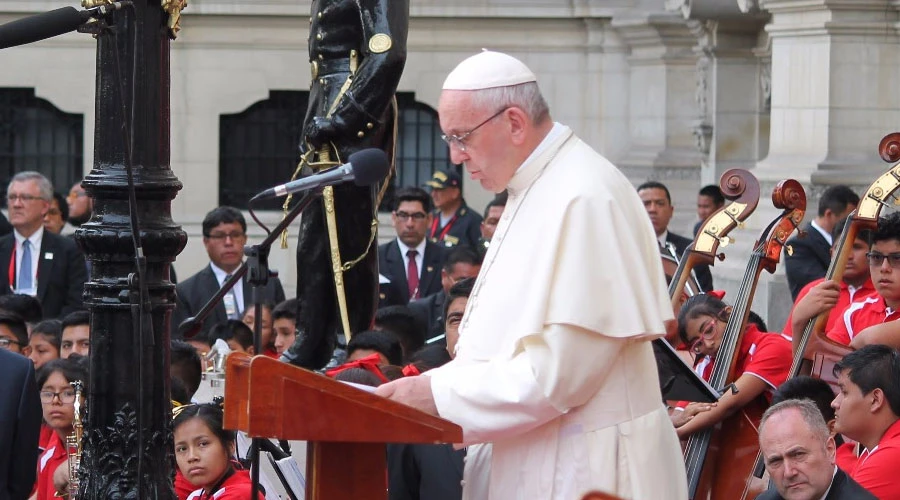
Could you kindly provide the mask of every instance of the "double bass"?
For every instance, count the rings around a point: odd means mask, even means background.
[[[689,498],[696,500],[753,498],[753,472],[759,448],[757,426],[767,405],[761,396],[716,425],[690,435],[684,454],[688,480]],[[802,187],[797,181],[790,179],[779,182],[772,194],[773,204],[784,211],[769,224],[754,247],[724,332],[719,351],[714,362],[709,384],[719,390],[726,388],[735,381],[736,364],[745,327],[750,311],[750,304],[762,271],[774,272],[786,241],[802,222],[806,207],[806,197]]]

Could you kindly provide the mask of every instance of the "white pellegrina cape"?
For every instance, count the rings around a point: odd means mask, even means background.
[[[576,137],[569,128],[557,124],[515,174],[508,186],[509,198],[463,317],[455,360],[429,373],[439,415],[462,426],[465,444],[493,443],[490,467],[472,465],[484,462],[483,449],[471,447],[466,465],[464,497],[475,499],[576,499],[593,488],[630,499],[678,500],[687,498],[685,471],[678,441],[662,402],[654,355],[649,341],[664,334],[664,321],[673,318],[656,240],[649,219],[634,188],[618,169]]]

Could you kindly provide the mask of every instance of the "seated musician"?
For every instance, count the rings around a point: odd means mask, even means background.
[[[790,342],[780,334],[762,332],[755,324],[747,322],[738,352],[734,383],[738,392],[727,391],[710,410],[696,415],[691,421],[675,430],[681,439],[722,421],[761,395],[770,400],[772,392],[787,378],[792,358]],[[713,363],[719,350],[732,308],[724,302],[706,293],[689,298],[678,315],[678,332],[681,339],[693,353],[709,357],[701,360],[696,369],[706,378],[711,374]],[[707,358],[711,362],[703,363]]]
[[[900,363],[900,353],[890,347],[882,345],[868,345],[848,354],[834,367],[834,374],[837,378],[840,391],[832,403],[836,415],[835,430],[848,438],[859,442],[862,449],[852,469],[847,471],[853,479],[877,497],[883,499],[900,499],[900,481],[895,480],[897,465],[900,461]]]
[[[872,280],[877,294],[852,303],[843,313],[832,329],[828,331],[827,336],[836,342],[858,348],[868,344],[890,344],[896,346],[900,345],[900,323],[892,323],[900,317],[900,266],[900,213],[895,212],[879,220],[877,229],[872,236],[872,242],[868,255],[868,262]]]
[[[788,337],[794,337],[794,347],[800,343],[800,336],[809,321],[824,312],[830,311],[824,331],[828,332],[833,330],[837,322],[842,319],[843,312],[853,303],[877,294],[870,276],[867,255],[872,235],[870,230],[860,230],[853,242],[840,283],[822,278],[810,282],[800,291],[784,327],[783,334]],[[841,234],[847,221],[846,217],[837,223],[832,233],[833,240],[832,255],[840,242]]]

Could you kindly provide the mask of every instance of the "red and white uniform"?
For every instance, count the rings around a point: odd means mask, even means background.
[[[880,499],[900,499],[900,481],[896,480],[897,464],[900,464],[900,419],[889,427],[877,445],[871,450],[863,450],[857,460],[855,468],[851,471],[846,471],[854,480],[874,495]]]
[[[54,432],[47,444],[47,448],[39,457],[37,467],[38,467],[37,490],[37,500],[54,500],[56,491],[53,482],[53,474],[59,466],[67,467],[68,456],[65,444],[58,434]]]
[[[867,279],[865,283],[859,287],[854,287],[850,286],[844,282],[840,282],[840,290],[838,299],[830,313],[826,324],[825,331],[830,332],[841,318],[843,313],[854,301],[858,302],[877,294],[871,279]],[[807,295],[812,288],[825,280],[825,278],[820,278],[809,283],[800,291],[794,303],[796,305],[801,299]],[[792,339],[793,333],[792,327],[793,313],[793,307],[782,332],[786,336]]]
[[[878,294],[853,303],[840,315],[840,319],[827,334],[828,338],[844,345],[849,345],[852,339],[867,327],[900,319],[900,311],[894,310],[887,306],[883,298]]]
[[[186,500],[246,500],[250,498],[252,486],[249,471],[243,470],[236,471],[222,483],[216,491],[211,494],[205,494],[202,488],[191,493]],[[265,500],[265,496],[260,492],[258,492],[258,500]]]

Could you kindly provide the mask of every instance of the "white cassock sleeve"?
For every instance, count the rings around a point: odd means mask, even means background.
[[[608,337],[575,326],[555,324],[546,326],[541,334],[528,336],[521,339],[512,358],[462,364],[451,362],[438,369],[425,373],[431,377],[433,395],[440,416],[462,426],[464,433],[464,444],[488,442],[519,435],[539,426],[587,402],[604,384],[610,369],[621,350],[634,339]]]

